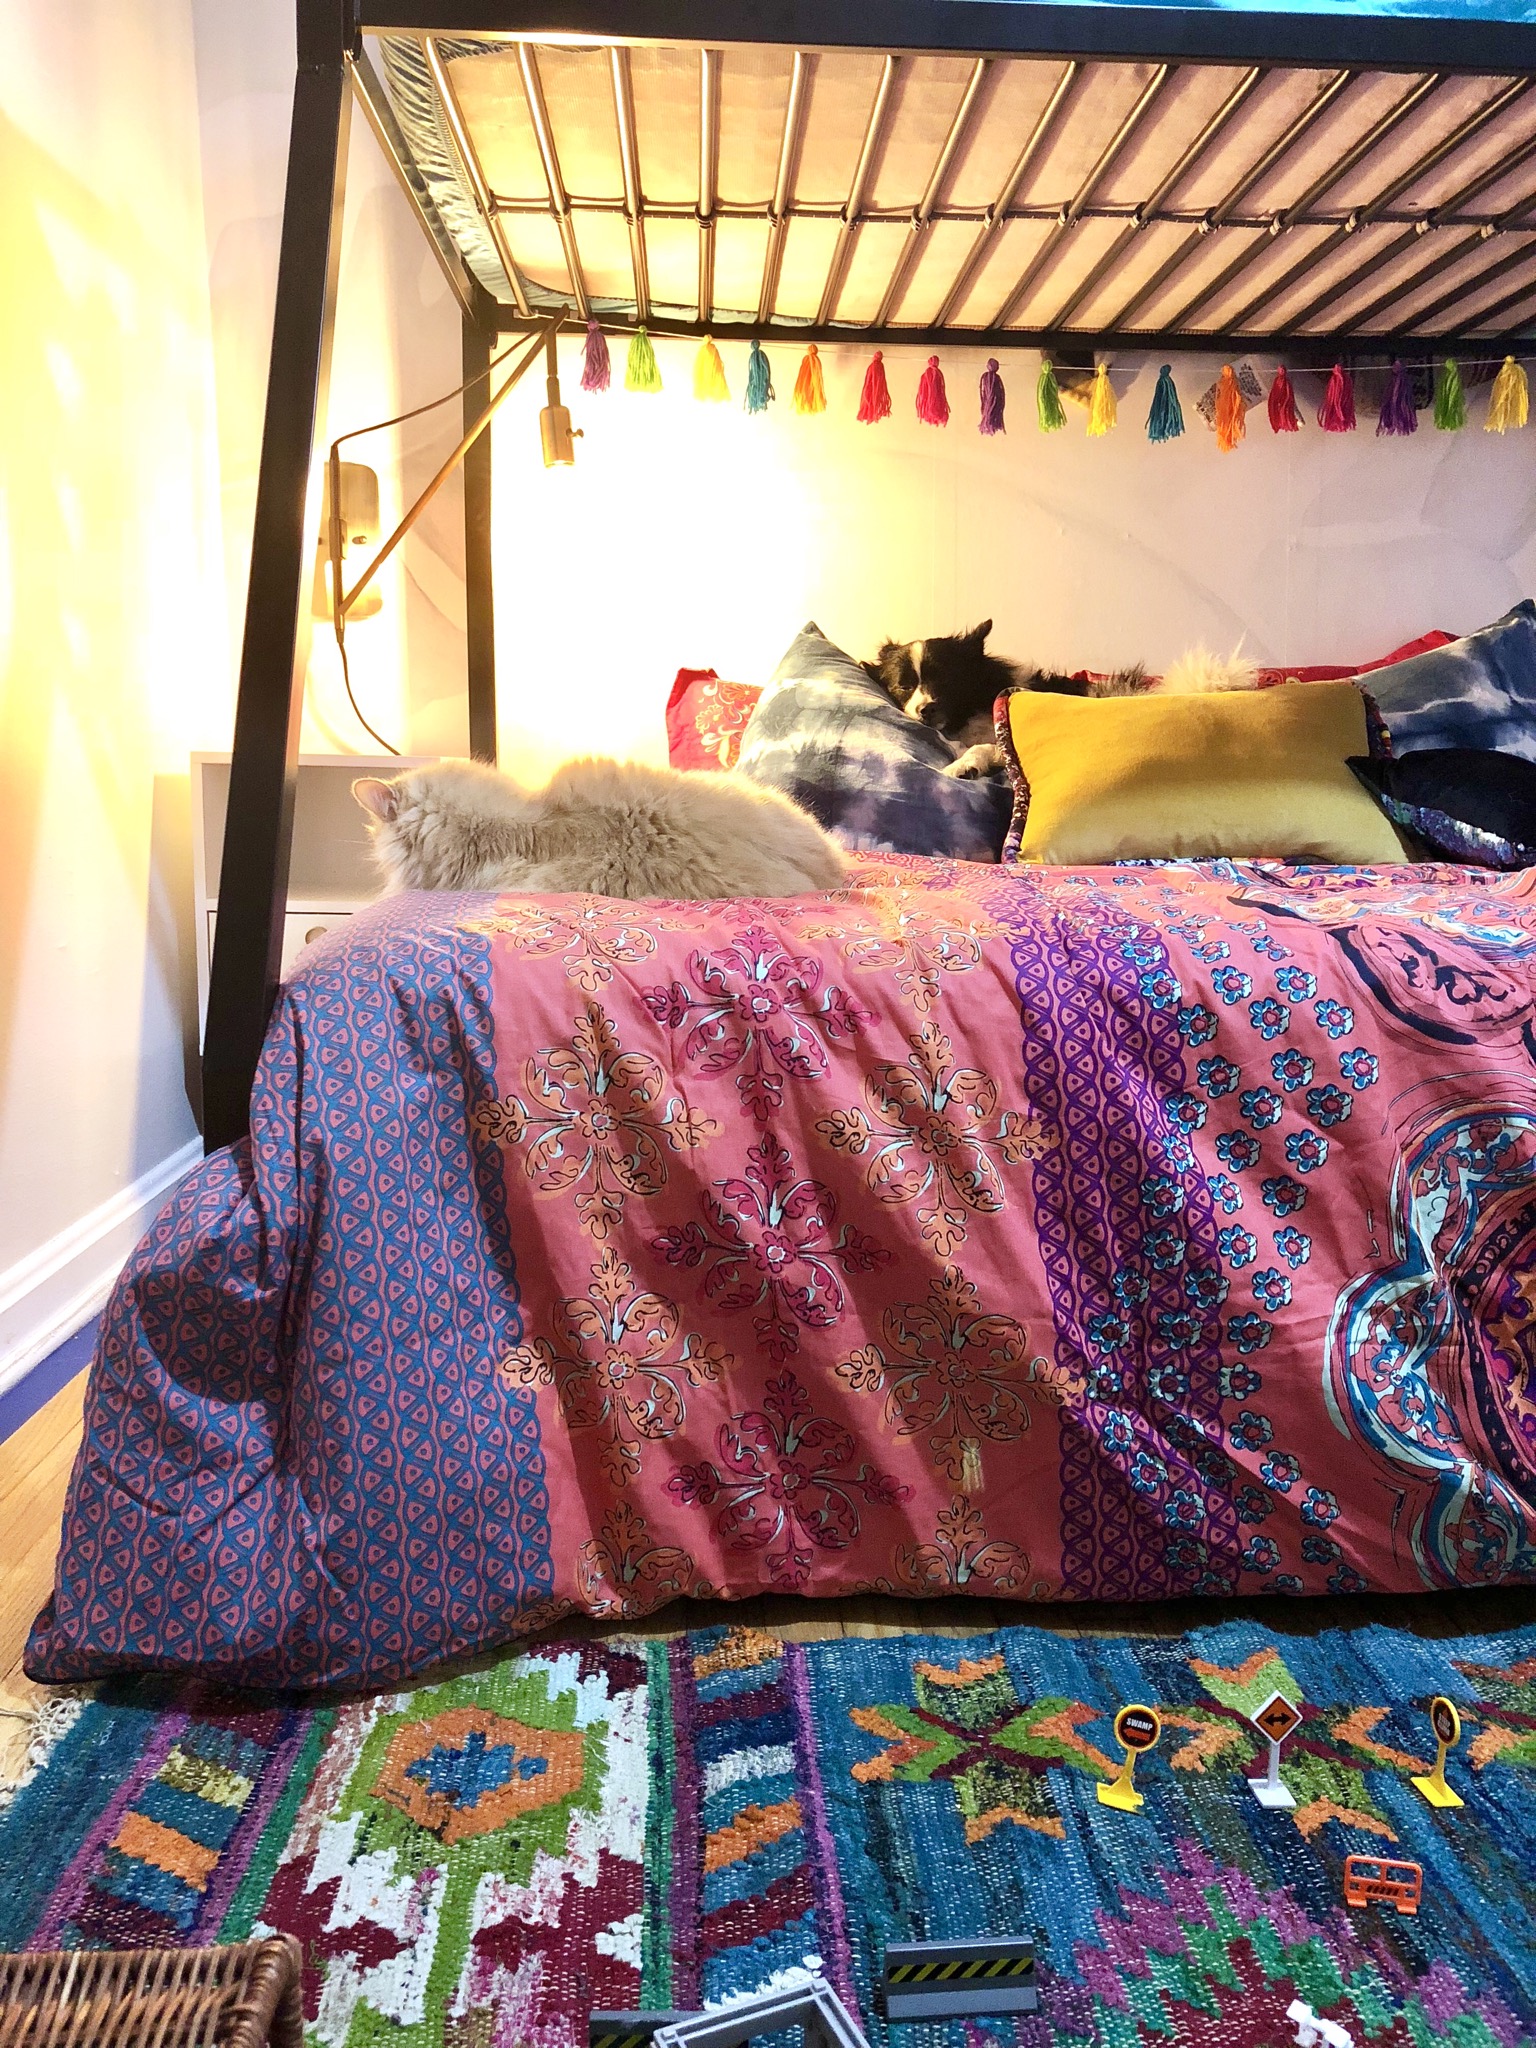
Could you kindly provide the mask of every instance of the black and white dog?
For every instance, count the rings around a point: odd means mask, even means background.
[[[944,773],[967,779],[1002,771],[1003,759],[993,737],[993,708],[998,695],[1020,687],[1070,695],[1130,695],[1142,689],[1146,678],[1139,666],[1092,684],[1084,678],[1029,667],[987,652],[984,644],[993,627],[990,618],[968,632],[905,643],[884,642],[874,660],[861,664],[902,709],[937,732],[950,744],[956,756]]]

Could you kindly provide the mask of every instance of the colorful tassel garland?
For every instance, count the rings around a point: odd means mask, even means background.
[[[1043,360],[1037,383],[1037,414],[1041,431],[1048,433],[1060,430],[1066,423],[1063,405],[1053,363],[1047,358]]]
[[[979,430],[982,435],[989,436],[1004,432],[1005,391],[999,372],[998,359],[989,358],[980,380],[980,415]]]
[[[611,363],[606,339],[596,320],[590,318],[587,323],[582,376],[580,381],[582,390],[589,393],[605,392],[611,387]]]
[[[1438,367],[1435,382],[1433,402],[1433,418],[1436,430],[1453,431],[1462,429],[1466,423],[1466,405],[1464,389],[1458,363],[1453,359],[1446,358]]]
[[[730,395],[722,361],[717,347],[712,338],[707,337],[695,359],[694,370],[694,395],[697,400],[715,402],[728,400]]]
[[[823,377],[817,345],[810,343],[799,370],[793,394],[793,405],[797,414],[818,414],[827,410]]]
[[[1527,425],[1529,404],[1527,375],[1519,362],[1511,355],[1506,357],[1494,383],[1484,430],[1501,434],[1513,429],[1521,429]]]
[[[773,385],[769,360],[760,343],[754,339],[750,346],[744,401],[744,408],[750,414],[761,414],[776,397]]]
[[[916,413],[921,422],[938,426],[948,425],[950,412],[944,380],[938,357],[932,355],[921,377],[916,397]]]
[[[1235,371],[1231,364],[1225,364],[1220,374],[1214,410],[1214,421],[1218,448],[1223,452],[1232,452],[1246,434],[1246,409]]]
[[[1272,431],[1276,433],[1294,433],[1300,430],[1294,390],[1287,370],[1282,363],[1278,368],[1268,396],[1268,415]]]
[[[644,326],[640,326],[630,341],[626,362],[625,389],[634,392],[656,393],[662,390],[662,380],[650,339]]]
[[[1089,437],[1097,438],[1106,435],[1117,423],[1117,403],[1109,378],[1108,364],[1100,362],[1096,367],[1090,400],[1087,433]]]
[[[882,421],[891,415],[892,405],[881,351],[876,350],[865,374],[857,417],[859,422],[868,424]]]
[[[1400,436],[1416,433],[1418,424],[1417,411],[1414,401],[1412,375],[1400,360],[1394,360],[1381,404],[1376,431],[1378,435]]]
[[[1164,364],[1161,368],[1146,423],[1147,438],[1154,443],[1163,443],[1182,436],[1185,430],[1184,419],[1170,364]]]
[[[1331,373],[1323,402],[1318,415],[1319,423],[1324,431],[1336,433],[1355,431],[1356,421],[1352,373],[1343,365],[1336,363]]]

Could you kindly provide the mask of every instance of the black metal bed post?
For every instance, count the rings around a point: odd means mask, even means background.
[[[309,651],[309,599],[318,530],[320,473],[313,456],[327,406],[351,102],[345,60],[357,41],[350,0],[297,0],[298,55],[272,341],[202,1069],[205,1149],[212,1152],[248,1131],[250,1092],[279,975],[290,853],[304,672]]]
[[[491,435],[487,430],[468,450],[463,464],[468,712],[470,753],[474,759],[495,765],[497,757],[496,684],[491,536],[492,488]],[[467,434],[491,401],[490,363],[496,337],[494,327],[466,316],[463,325],[464,430]]]

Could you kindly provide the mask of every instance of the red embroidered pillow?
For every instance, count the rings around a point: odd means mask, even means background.
[[[743,732],[761,693],[761,686],[721,680],[713,670],[679,669],[670,694],[666,714],[670,764],[679,769],[730,770],[736,766]]]
[[[1448,644],[1455,637],[1439,630],[1428,633],[1376,660],[1344,666],[1315,666],[1259,669],[1257,687],[1268,688],[1288,681],[1321,682],[1351,679]],[[1109,679],[1103,672],[1078,671],[1076,675],[1081,680],[1102,681]]]

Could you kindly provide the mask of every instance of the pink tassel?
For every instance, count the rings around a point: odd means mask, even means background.
[[[609,352],[605,337],[596,320],[589,319],[587,325],[581,386],[582,390],[590,393],[607,391],[610,387],[611,369]]]
[[[893,410],[881,350],[876,350],[865,374],[857,418],[860,423],[876,423],[889,417]]]
[[[1282,363],[1277,369],[1268,398],[1268,414],[1272,431],[1276,433],[1294,433],[1300,430],[1294,390],[1286,368]]]
[[[979,432],[986,437],[1005,432],[1004,420],[1005,392],[999,372],[999,365],[996,358],[989,358],[980,380],[980,413]]]
[[[950,415],[944,380],[937,355],[928,358],[928,364],[921,378],[916,397],[917,417],[924,423],[940,426],[947,425]]]
[[[1355,431],[1356,423],[1352,374],[1344,365],[1336,363],[1331,374],[1324,400],[1318,415],[1319,424],[1325,432],[1338,433]]]

